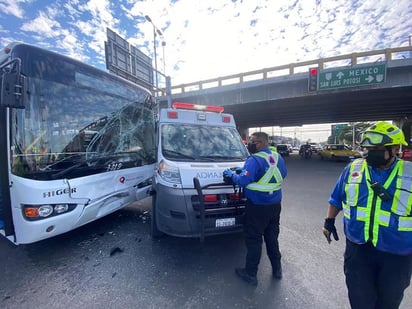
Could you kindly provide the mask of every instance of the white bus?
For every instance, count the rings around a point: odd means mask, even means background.
[[[121,78],[56,53],[21,43],[13,43],[0,52],[0,233],[16,244],[31,243],[67,232],[115,211],[149,195],[155,160],[155,110],[150,92]]]

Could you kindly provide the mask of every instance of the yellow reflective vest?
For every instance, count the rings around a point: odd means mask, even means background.
[[[345,199],[343,203],[345,234],[352,241],[359,244],[370,242],[378,249],[396,254],[405,255],[412,254],[412,163],[398,159],[385,182],[382,185],[390,197],[388,200],[382,200],[378,195],[371,187],[373,180],[368,166],[365,159],[358,159],[351,162],[349,173],[345,182]]]
[[[277,163],[279,155],[276,151],[271,154],[261,151],[262,152],[255,153],[254,156],[258,156],[266,161],[269,167],[259,181],[248,184],[246,188],[252,190],[262,192],[271,192],[276,191],[281,189],[281,185],[283,181],[282,175],[278,167],[277,168]]]

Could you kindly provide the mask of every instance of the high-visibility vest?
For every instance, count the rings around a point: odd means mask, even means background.
[[[371,187],[370,182],[373,182],[365,159],[357,159],[351,163],[348,177],[345,186],[345,191],[346,199],[343,203],[345,234],[352,241],[359,244],[370,242],[379,250],[386,251],[391,253],[405,255],[412,254],[412,163],[398,159],[386,182],[381,186],[387,191],[391,198],[385,201],[378,197]]]
[[[269,154],[262,151],[253,155],[261,158],[265,160],[269,167],[259,181],[250,183],[246,187],[247,189],[262,192],[270,192],[277,191],[281,189],[281,185],[283,178],[277,164],[279,157],[279,153],[273,153]]]

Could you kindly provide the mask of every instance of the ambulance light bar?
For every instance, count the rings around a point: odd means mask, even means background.
[[[172,104],[172,108],[177,109],[187,109],[203,111],[214,112],[221,113],[224,111],[224,107],[220,106],[202,105],[195,104],[189,103],[179,102],[175,102]]]

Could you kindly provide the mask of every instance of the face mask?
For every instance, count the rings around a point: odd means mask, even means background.
[[[248,143],[247,146],[248,151],[252,154],[256,153],[257,151],[256,144],[252,143]]]
[[[390,160],[392,158],[386,159],[385,158],[385,151],[387,150],[370,150],[367,152],[366,159],[366,160],[369,166],[375,168],[386,165]]]

